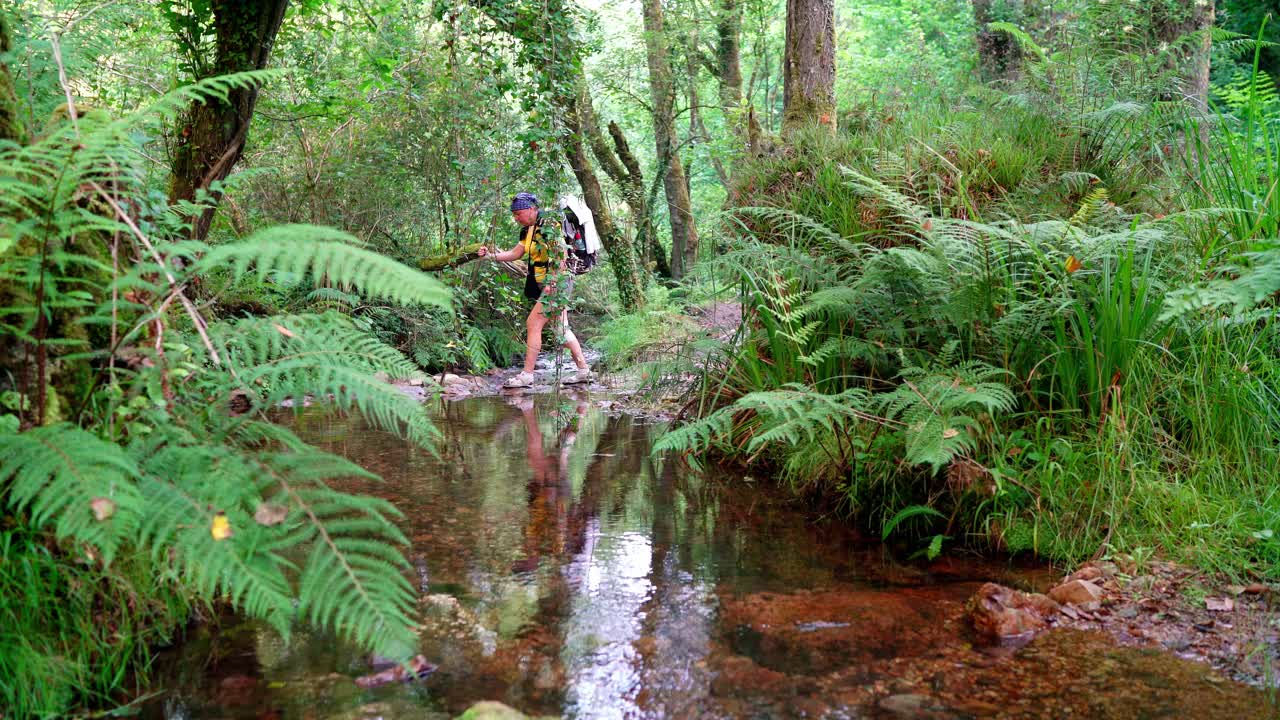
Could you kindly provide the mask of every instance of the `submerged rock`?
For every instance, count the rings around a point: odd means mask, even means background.
[[[933,697],[920,694],[899,694],[884,697],[877,703],[880,709],[891,714],[895,718],[913,719],[930,717],[930,711],[937,705]]]
[[[901,655],[922,652],[935,642],[927,631],[936,621],[936,609],[929,600],[916,598],[908,593],[844,587],[829,590],[782,593],[766,592],[721,598],[720,617],[734,651],[751,658],[761,666],[791,674],[821,674],[832,668],[887,655]]]
[[[376,687],[394,682],[404,682],[424,678],[437,670],[437,666],[429,662],[421,655],[417,655],[409,660],[405,665],[395,664],[383,670],[364,676],[355,679],[355,684],[361,688],[366,689]]]
[[[1025,593],[993,583],[986,583],[971,597],[967,604],[968,617],[977,633],[986,641],[997,644],[1020,644],[1029,641],[1035,634],[1048,628],[1050,619],[1055,617],[1060,608],[1059,603],[1047,596],[1036,593]]]
[[[494,701],[482,701],[471,706],[455,720],[536,720],[500,702]],[[549,716],[542,720],[553,720]]]

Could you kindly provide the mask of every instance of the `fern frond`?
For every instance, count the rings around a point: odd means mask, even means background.
[[[249,88],[264,85],[271,80],[285,75],[284,69],[263,69],[220,75],[203,79],[191,84],[179,87],[153,100],[136,111],[104,127],[103,132],[122,133],[142,124],[174,120],[190,108],[193,103],[215,100],[226,102],[232,90]]]
[[[259,457],[262,468],[279,483],[281,502],[287,503],[298,525],[292,531],[312,544],[312,550],[302,570],[299,585],[300,611],[313,621],[337,629],[361,644],[388,652],[393,657],[407,657],[409,648],[403,644],[412,628],[413,593],[404,572],[408,564],[399,548],[408,542],[390,518],[402,516],[389,502],[376,498],[354,496],[329,489],[321,479],[325,477],[348,475],[359,469],[344,459],[326,454],[265,454]],[[308,481],[300,484],[292,479],[300,476]]]
[[[759,419],[759,428],[748,443],[748,449],[754,452],[769,444],[778,443],[793,445],[802,442],[814,442],[822,436],[842,432],[845,427],[873,417],[864,409],[871,395],[860,388],[853,388],[834,395],[815,392],[802,385],[790,385],[780,390],[749,393],[733,404],[735,408],[752,411]]]
[[[892,391],[875,396],[877,405],[887,418],[900,420],[905,426],[906,458],[914,464],[928,464],[936,471],[956,456],[972,449],[975,440],[969,431],[977,426],[975,415],[1010,411],[1016,402],[1014,394],[1002,381],[1009,373],[976,360],[943,371],[916,367],[903,369],[903,384]]]
[[[259,281],[265,281],[272,273],[281,272],[312,278],[319,283],[350,289],[367,298],[389,300],[401,303],[449,308],[449,291],[439,282],[427,275],[375,252],[358,247],[359,241],[350,234],[330,228],[307,225],[284,225],[260,231],[247,240],[215,247],[193,267],[197,274],[225,267],[239,277],[254,271]]]
[[[1075,171],[1069,171],[1062,173],[1059,177],[1059,182],[1067,193],[1083,193],[1091,186],[1101,181],[1099,177],[1091,172]]]
[[[800,356],[797,360],[808,365],[817,366],[834,359],[855,360],[863,360],[870,361],[882,355],[883,351],[871,342],[855,337],[836,337],[827,339],[815,350],[809,354]]]
[[[1229,308],[1238,313],[1251,309],[1280,293],[1280,243],[1266,243],[1241,257],[1237,263],[1225,265],[1219,269],[1228,277],[1195,284],[1169,293],[1160,320],[1172,319],[1198,310]]]
[[[652,451],[656,455],[665,452],[676,452],[693,456],[688,459],[694,467],[698,466],[698,455],[711,449],[720,441],[727,436],[732,426],[734,412],[726,408],[721,408],[704,417],[664,432],[653,444]]]
[[[893,213],[908,229],[907,234],[920,230],[931,216],[928,210],[906,195],[890,187],[879,180],[851,168],[842,166],[841,171],[851,188],[860,194],[873,197],[888,206]]]
[[[854,316],[863,298],[857,289],[841,286],[822,289],[809,296],[800,306],[797,311],[799,319],[805,319],[819,317],[823,318],[846,319]]]
[[[464,349],[472,372],[483,373],[494,366],[489,354],[488,338],[482,331],[473,326],[469,326],[464,337]]]
[[[341,307],[352,308],[359,305],[361,298],[357,295],[343,291],[337,288],[321,287],[313,290],[306,295],[306,299],[311,302],[336,305]]]
[[[792,236],[816,241],[827,249],[835,251],[851,262],[857,260],[866,249],[865,245],[850,240],[824,224],[805,215],[783,208],[754,206],[734,208],[733,214],[765,221]]]
[[[1039,61],[1046,61],[1048,56],[1045,50],[1026,32],[1016,25],[1006,22],[992,22],[987,24],[989,30],[1008,34],[1013,38],[1021,51]]]
[[[144,506],[137,487],[138,467],[119,447],[75,426],[64,423],[34,429],[19,434],[0,434],[0,481],[12,481],[6,492],[0,494],[12,510],[29,512],[36,525],[52,524],[58,538],[73,539],[98,549],[106,563],[110,563],[121,545],[132,538]],[[96,517],[94,501],[110,503],[110,514],[101,520]]]
[[[927,516],[946,520],[946,516],[932,507],[925,505],[911,505],[897,512],[882,528],[882,541],[886,541],[899,524],[914,517]]]
[[[1068,221],[1071,226],[1080,227],[1087,224],[1096,216],[1103,204],[1107,202],[1109,195],[1106,187],[1097,187],[1089,192],[1082,201],[1079,208]]]

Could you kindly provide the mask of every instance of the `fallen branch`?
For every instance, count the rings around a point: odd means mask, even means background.
[[[477,243],[458,248],[442,254],[425,257],[418,262],[418,266],[425,271],[438,271],[458,266],[479,258],[479,249],[485,246],[481,243]]]

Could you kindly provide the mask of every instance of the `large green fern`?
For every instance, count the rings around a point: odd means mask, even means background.
[[[213,246],[185,241],[178,214],[149,197],[136,131],[173,117],[194,98],[217,99],[233,87],[263,82],[270,72],[211,79],[165,96],[138,114],[115,120],[95,112],[58,124],[33,145],[0,144],[0,282],[6,302],[0,304],[0,338],[27,346],[44,374],[12,389],[25,398],[22,427],[0,424],[0,508],[109,568],[131,553],[173,570],[199,597],[224,599],[287,634],[298,620],[325,625],[384,654],[403,658],[413,649],[415,614],[395,508],[385,501],[337,489],[344,478],[374,478],[357,465],[309,446],[270,418],[278,406],[308,402],[339,411],[357,411],[378,425],[428,447],[436,434],[422,407],[386,383],[384,378],[416,375],[414,364],[337,312],[219,320],[204,315],[191,289],[214,277],[311,280],[346,297],[449,309],[449,291],[425,275],[366,249],[348,233],[311,226],[272,227],[240,242]],[[65,377],[92,379],[86,384],[55,385],[52,368],[81,367]],[[70,421],[54,422],[50,409],[56,405]]]

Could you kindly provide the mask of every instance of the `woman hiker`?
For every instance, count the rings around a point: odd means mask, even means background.
[[[512,388],[530,387],[533,383],[533,373],[542,342],[542,331],[547,321],[543,300],[554,301],[552,305],[562,305],[571,295],[573,287],[573,276],[568,274],[563,287],[556,287],[554,276],[548,284],[548,271],[553,257],[558,259],[559,270],[563,270],[565,252],[552,243],[564,244],[559,223],[539,210],[537,198],[531,193],[519,192],[512,201],[510,208],[514,219],[521,226],[518,244],[506,251],[490,254],[487,248],[482,246],[477,253],[482,258],[488,257],[500,262],[511,262],[527,256],[527,273],[524,294],[534,305],[527,318],[526,354],[523,370],[505,383],[503,387]],[[594,376],[587,364],[578,341],[568,326],[567,308],[560,310],[560,318],[564,334],[564,344],[568,347],[578,371],[563,381],[566,385],[590,382]]]

